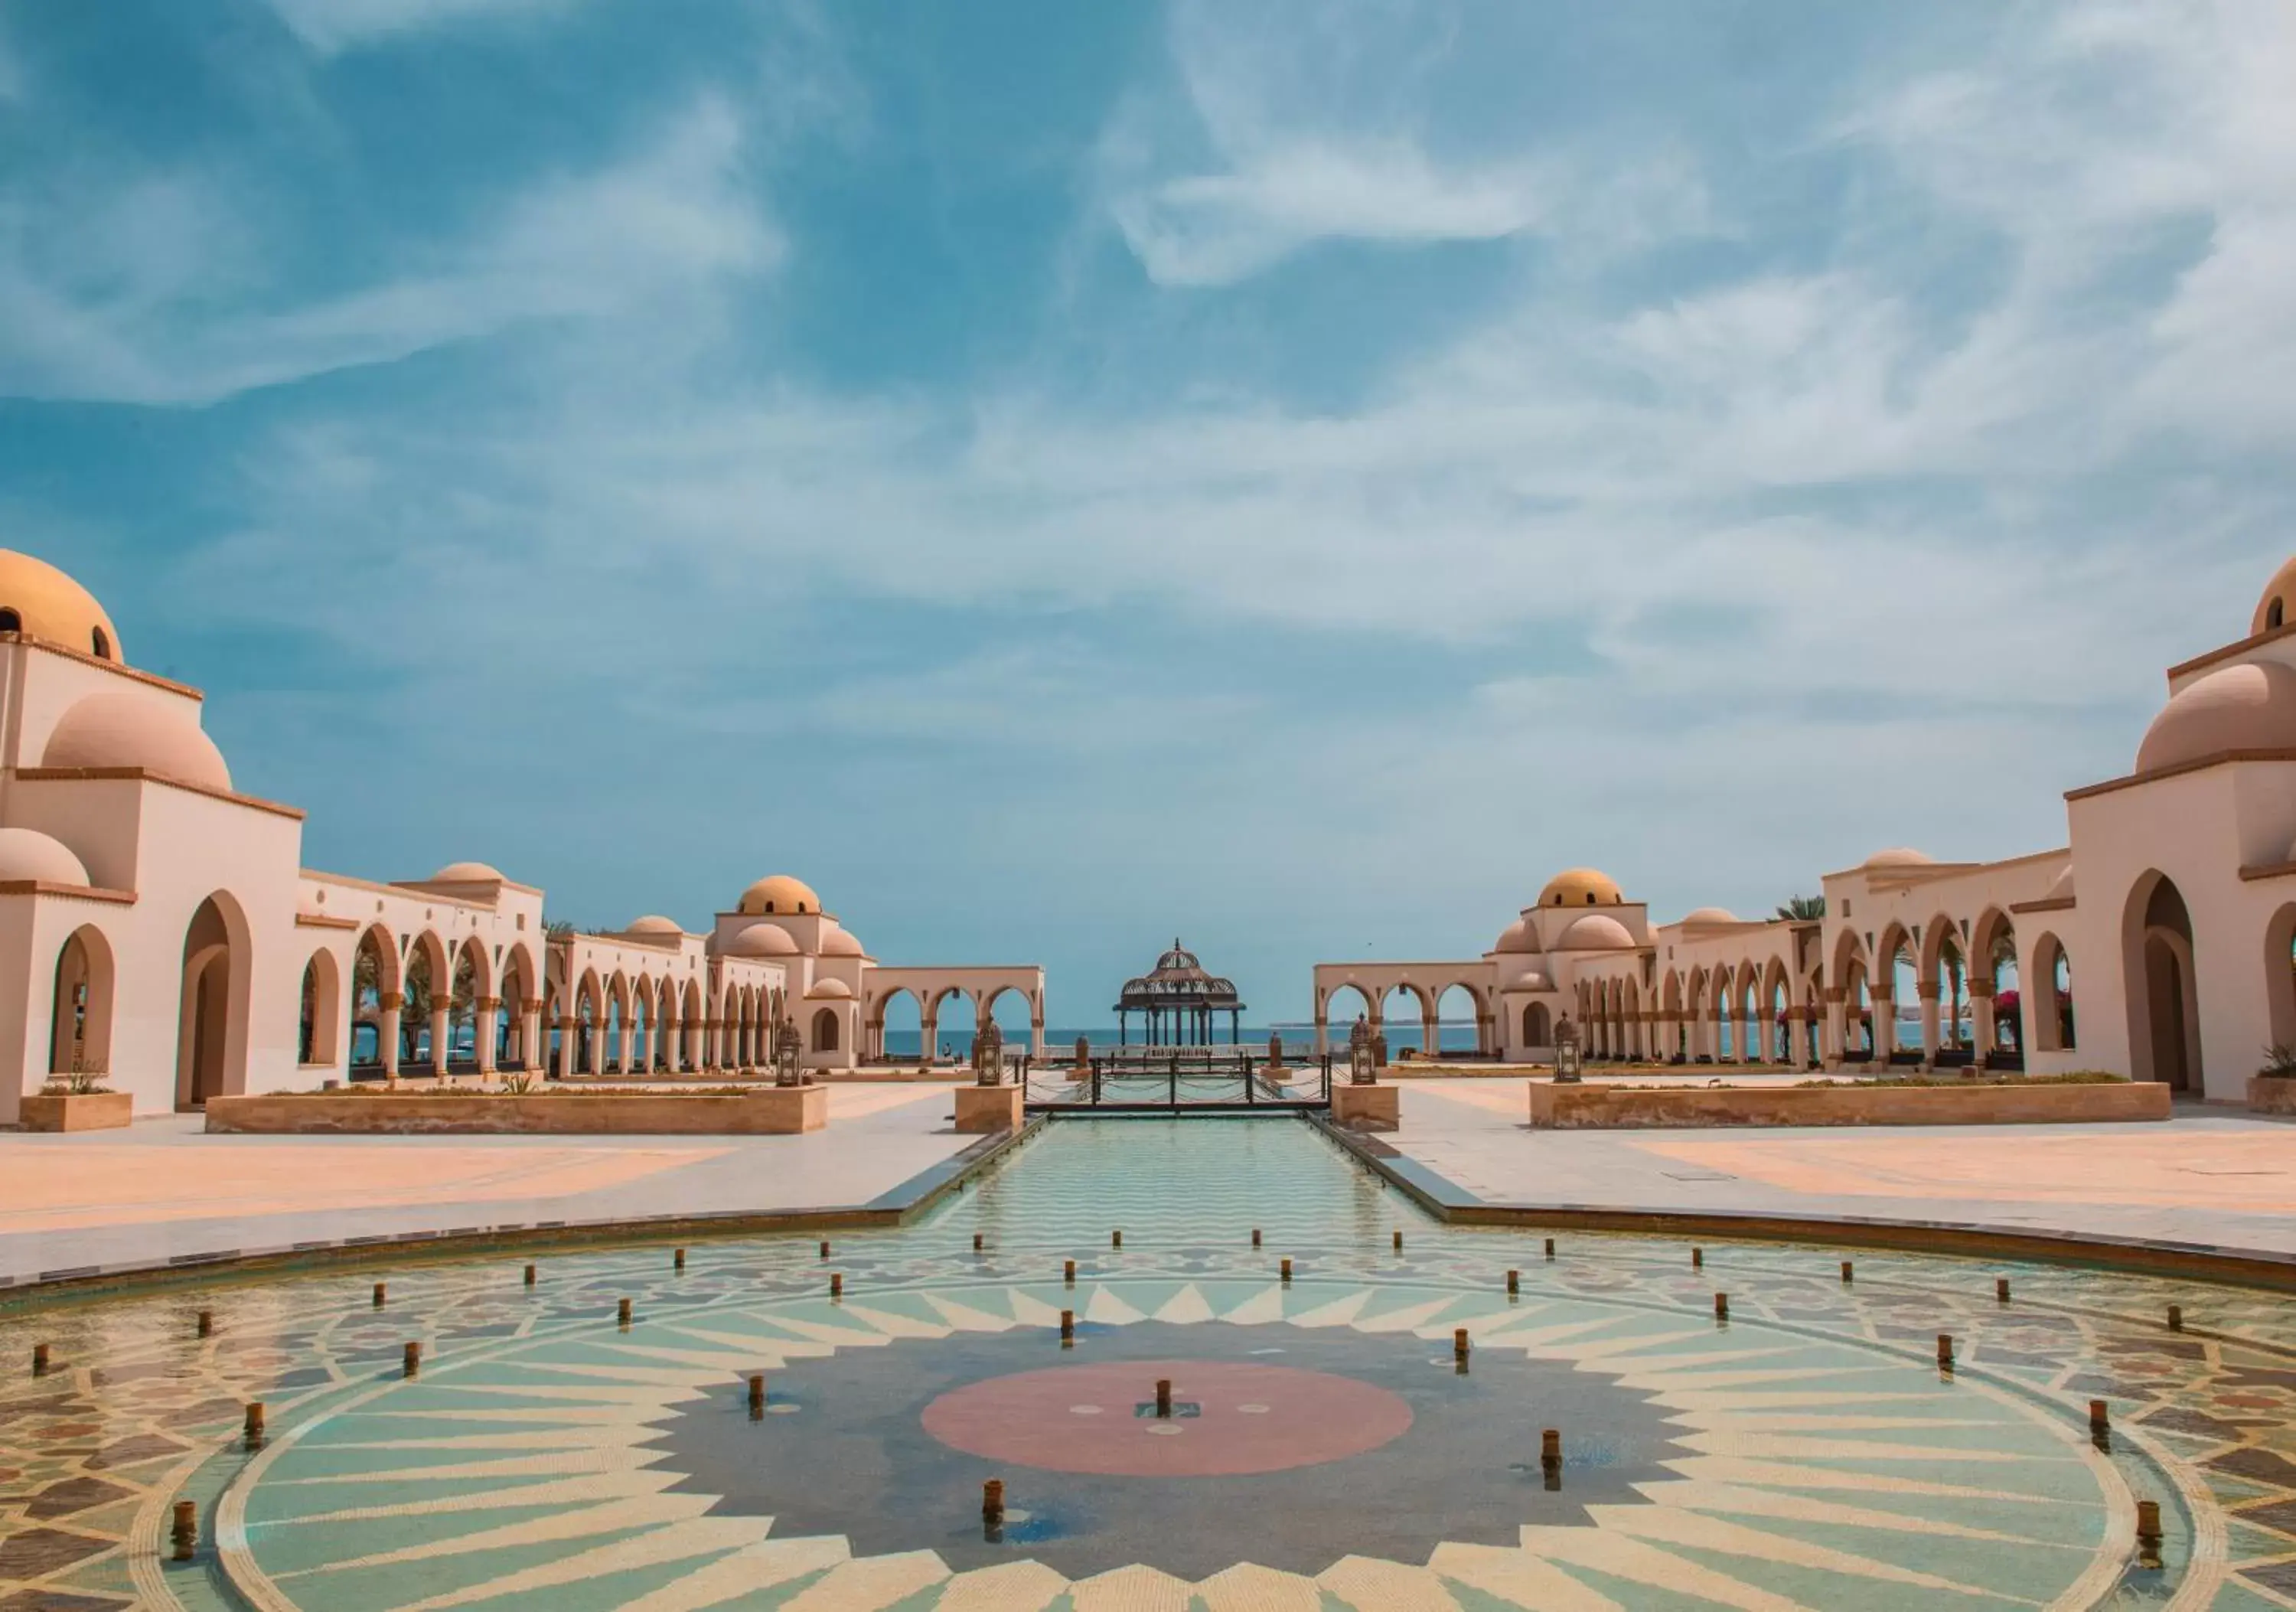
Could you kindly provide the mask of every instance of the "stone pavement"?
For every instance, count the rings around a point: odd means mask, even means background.
[[[70,1135],[0,1133],[0,1284],[62,1274],[162,1266],[228,1252],[250,1254],[369,1238],[677,1215],[839,1208],[865,1205],[980,1139],[951,1130],[949,1085],[832,1086],[828,1129],[796,1137],[284,1137],[205,1135],[195,1114],[143,1121],[126,1131]]]
[[[1800,1130],[1530,1131],[1525,1123],[1527,1081],[1481,1081],[1404,1085],[1401,1130],[1385,1142],[1491,1205],[1908,1221],[2125,1240],[2296,1257],[2296,1125],[2238,1112],[2184,1108],[2165,1123]]]

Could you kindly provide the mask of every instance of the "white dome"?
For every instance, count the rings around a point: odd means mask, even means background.
[[[2276,663],[2255,662],[2226,667],[2198,679],[2173,697],[2150,724],[2135,762],[2137,772],[2149,772],[2231,751],[2296,748],[2296,670]]]
[[[62,769],[138,769],[176,782],[229,792],[232,779],[223,757],[188,708],[168,697],[124,692],[90,694],[71,706],[50,734],[40,765]]]
[[[806,1000],[829,1000],[851,999],[855,992],[843,981],[832,978],[825,978],[816,982],[806,993]]]
[[[1526,918],[1520,918],[1501,933],[1492,949],[1495,952],[1510,954],[1536,953],[1541,950],[1540,942]]]
[[[799,955],[799,949],[794,940],[778,924],[757,923],[749,925],[737,933],[725,948],[730,955],[750,957],[784,957]]]
[[[1630,933],[1615,918],[1600,913],[1585,916],[1575,922],[1563,933],[1554,950],[1570,951],[1630,949],[1636,945]]]
[[[840,928],[831,930],[823,936],[820,945],[821,955],[827,957],[851,958],[865,958],[865,950],[856,935]]]
[[[623,933],[636,935],[677,936],[683,933],[682,926],[673,919],[660,915],[648,915],[634,920]]]
[[[1879,851],[1868,857],[1861,866],[1866,868],[1877,868],[1924,866],[1933,864],[1934,859],[1920,851],[1906,847],[1895,847]]]
[[[464,860],[451,863],[434,873],[428,882],[437,884],[500,884],[505,882],[503,875],[492,866],[478,861]]]
[[[81,886],[91,884],[86,869],[73,851],[48,835],[26,827],[0,827],[0,881],[29,881]]]

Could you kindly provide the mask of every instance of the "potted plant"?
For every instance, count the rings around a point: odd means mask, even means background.
[[[2296,1048],[2285,1043],[2275,1043],[2264,1049],[2265,1062],[2248,1084],[2248,1107],[2254,1112],[2296,1114]]]
[[[62,1132],[127,1127],[133,1119],[133,1099],[128,1094],[112,1091],[103,1084],[105,1070],[82,1069],[50,1078],[39,1094],[21,1098],[19,1120],[29,1131]]]

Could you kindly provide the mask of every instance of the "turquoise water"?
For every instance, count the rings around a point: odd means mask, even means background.
[[[2231,1289],[2032,1265],[1861,1252],[1847,1284],[1832,1247],[1707,1242],[1698,1267],[1681,1239],[1439,1225],[1303,1121],[1057,1121],[911,1227],[854,1233],[691,1241],[681,1270],[663,1245],[545,1254],[529,1288],[519,1253],[390,1268],[388,1306],[371,1304],[372,1270],[226,1281],[11,1320],[0,1352],[50,1343],[57,1369],[0,1381],[0,1599],[21,1586],[58,1607],[153,1603],[161,1591],[191,1608],[745,1608],[1131,1606],[1491,1608],[1511,1607],[1913,1608],[1984,1604],[2261,1608],[2296,1544],[2296,1320],[2282,1300]],[[169,1502],[195,1499],[204,1530],[193,1564],[160,1561]],[[2131,1532],[2138,1499],[2162,1505],[2165,1564],[2141,1564]],[[268,1408],[268,1442],[250,1452],[237,1435],[245,1401]],[[992,1527],[980,1496],[994,1477],[1009,1509]],[[2102,1396],[2112,1427],[2093,1442],[2086,1406]],[[1956,1340],[1954,1369],[1936,1365],[1938,1333]],[[1539,1459],[1546,1428],[1560,1433],[1560,1465]]]

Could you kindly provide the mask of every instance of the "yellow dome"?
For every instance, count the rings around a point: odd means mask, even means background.
[[[776,875],[759,880],[746,890],[739,901],[738,912],[753,916],[816,915],[822,910],[820,900],[814,891],[801,881],[787,875]]]
[[[0,631],[16,631],[115,662],[122,660],[117,629],[97,600],[69,575],[35,556],[0,548]]]
[[[1541,907],[1614,906],[1623,903],[1620,887],[1606,875],[1591,868],[1576,868],[1556,875],[1542,890],[1537,904]]]
[[[2296,625],[2296,558],[2291,558],[2276,571],[2259,601],[2251,621],[2251,635],[2254,636],[2288,625]]]

